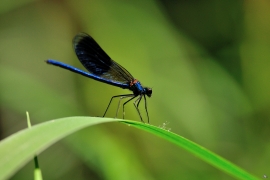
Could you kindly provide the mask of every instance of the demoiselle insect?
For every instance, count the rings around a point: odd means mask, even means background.
[[[85,33],[81,32],[76,35],[73,40],[73,46],[76,54],[78,58],[81,63],[89,72],[87,72],[67,64],[57,61],[50,59],[46,61],[49,64],[63,68],[92,79],[108,84],[125,89],[128,89],[134,93],[130,94],[126,94],[113,96],[110,100],[108,105],[103,116],[105,116],[114,98],[120,98],[119,101],[116,116],[117,117],[120,106],[121,100],[125,98],[130,98],[123,103],[123,120],[125,115],[125,105],[132,100],[138,97],[133,103],[139,115],[142,122],[144,122],[141,114],[139,109],[139,105],[142,98],[144,98],[146,114],[149,124],[149,117],[148,113],[147,106],[146,96],[151,97],[152,93],[152,89],[147,87],[142,86],[140,82],[131,75],[126,69],[116,62],[109,57],[105,52],[91,36]]]

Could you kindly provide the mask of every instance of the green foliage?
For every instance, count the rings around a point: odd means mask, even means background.
[[[26,127],[25,118],[25,111],[31,112],[32,125],[61,117],[82,116],[102,116],[112,95],[131,93],[120,88],[112,87],[61,69],[47,65],[44,60],[53,59],[84,69],[77,59],[71,44],[72,38],[79,32],[83,31],[93,36],[110,57],[127,69],[130,73],[144,85],[153,88],[153,95],[147,101],[151,125],[169,128],[173,132],[201,145],[258,177],[269,177],[270,141],[269,121],[270,117],[270,73],[269,68],[270,50],[270,7],[268,1],[258,1],[210,0],[202,1],[104,0],[79,1],[69,0],[57,1],[19,0],[0,2],[0,123],[0,138],[4,139]],[[150,135],[144,131],[140,132],[123,124],[109,123],[80,130],[48,148],[38,156],[44,179],[70,179],[125,180],[129,179],[152,180],[183,179],[218,180],[226,180],[235,178],[207,164],[187,151],[183,151],[173,144]],[[12,176],[10,180],[27,179],[32,175],[34,165],[32,161],[24,166]],[[125,107],[126,119],[139,120],[137,113],[132,103]],[[114,117],[117,104],[114,100],[107,114],[108,117]],[[121,108],[117,117],[121,119]],[[142,104],[141,113],[145,112]]]
[[[0,142],[0,152],[3,156],[0,157],[0,168],[1,170],[0,179],[6,179],[13,175],[17,170],[28,162],[36,153],[38,154],[61,139],[83,128],[103,123],[114,122],[116,121],[121,122],[149,132],[185,149],[190,153],[202,159],[206,162],[222,170],[239,179],[252,180],[258,179],[224,159],[187,139],[182,137],[167,130],[151,125],[133,121],[103,118],[85,117],[70,117],[68,118],[57,119],[37,125],[29,129],[22,130]]]

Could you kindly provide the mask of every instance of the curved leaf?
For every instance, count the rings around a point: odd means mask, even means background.
[[[0,175],[0,179],[6,179],[13,175],[14,173],[32,159],[34,155],[39,153],[59,140],[74,132],[86,127],[102,123],[113,122],[122,122],[135,127],[152,133],[153,134],[163,138],[185,149],[206,162],[239,179],[246,179],[255,180],[256,178],[235,165],[215,154],[191,141],[171,132],[167,130],[147,124],[144,124],[140,122],[108,118],[88,117],[69,117],[50,121],[36,125],[29,129],[25,129],[14,134],[0,142],[0,167],[1,171]]]

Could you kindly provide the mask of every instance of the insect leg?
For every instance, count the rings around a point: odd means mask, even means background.
[[[118,115],[118,113],[120,108],[121,100],[128,97],[133,96],[135,95],[133,94],[127,94],[129,95],[121,96],[119,100],[117,109],[115,119]],[[123,120],[124,118],[124,109],[123,111]]]
[[[128,100],[124,103],[123,104],[123,118],[124,120],[125,112],[124,108],[126,104],[136,97],[138,96],[134,96],[134,95],[133,93],[133,97]]]
[[[138,107],[142,98],[142,95],[140,95],[140,97],[134,101],[134,105],[139,115],[142,122],[145,123],[142,118],[140,111]]]
[[[143,95],[145,103],[145,108],[148,120],[148,125],[150,122],[148,113],[147,104],[147,103],[145,95]]]
[[[134,94],[126,94],[124,95],[118,95],[114,96],[111,98],[109,103],[107,107],[103,116],[104,118],[108,110],[113,99],[119,97],[126,96],[130,96]]]

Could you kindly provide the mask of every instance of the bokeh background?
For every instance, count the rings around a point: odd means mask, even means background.
[[[162,126],[207,148],[257,176],[270,175],[270,67],[270,0],[225,1],[219,0],[193,1],[179,0],[131,0],[18,0],[14,1],[2,0],[0,4],[0,133],[1,139],[27,127],[25,111],[29,111],[33,125],[39,123],[62,117],[75,116],[102,116],[110,99],[114,95],[129,93],[128,91],[95,81],[56,67],[47,65],[44,60],[53,59],[84,69],[77,59],[71,43],[74,36],[81,31],[91,34],[104,50],[115,60],[127,69],[146,86],[154,88],[152,97],[147,99],[151,125]],[[84,129],[62,140],[40,154],[39,158],[44,178],[52,180],[61,179],[133,180],[212,179],[234,179],[181,149],[152,135],[119,123],[110,123]],[[32,179],[34,163],[30,162],[10,179]],[[126,109],[126,119],[140,120],[131,102]],[[107,117],[114,117],[117,104],[115,100],[108,113]],[[144,112],[143,105],[140,110]]]

